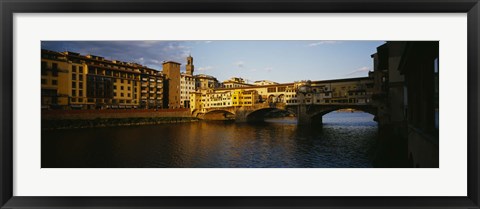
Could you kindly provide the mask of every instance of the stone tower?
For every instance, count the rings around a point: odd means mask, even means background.
[[[168,89],[167,91],[164,91],[164,105],[168,105],[166,106],[171,109],[174,108],[180,108],[180,66],[181,64],[176,62],[170,61],[168,61],[163,63],[163,74],[165,75],[165,79],[167,83],[164,85],[169,88]]]
[[[192,75],[193,75],[194,69],[193,60],[193,56],[192,58],[190,54],[187,58],[186,71],[187,74]]]

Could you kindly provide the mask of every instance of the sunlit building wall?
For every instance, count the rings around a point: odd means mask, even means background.
[[[57,52],[46,50],[42,50],[41,71],[42,109],[89,109],[144,108],[162,108],[163,92],[163,75],[158,71],[136,63],[123,62],[116,60],[108,60],[101,56],[89,55],[84,56],[74,52]]]

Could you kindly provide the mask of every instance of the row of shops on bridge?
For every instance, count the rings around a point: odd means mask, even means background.
[[[206,113],[211,109],[235,107],[247,106],[252,106],[256,104],[269,103],[269,104],[278,103],[289,105],[305,104],[310,105],[335,104],[366,104],[371,102],[371,93],[373,90],[374,79],[367,77],[357,78],[317,81],[300,81],[292,83],[268,85],[262,86],[247,86],[232,88],[207,89],[198,91],[190,94],[190,108],[192,112],[197,111],[197,112]],[[303,94],[301,100],[298,94]]]

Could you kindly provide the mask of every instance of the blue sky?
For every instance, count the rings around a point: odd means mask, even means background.
[[[162,61],[175,61],[183,64],[181,71],[185,70],[186,57],[191,54],[194,59],[195,70],[194,74],[206,74],[214,76],[223,81],[231,77],[242,77],[251,82],[258,80],[270,80],[283,83],[301,80],[324,80],[368,76],[368,71],[373,69],[373,62],[370,55],[376,52],[376,47],[382,45],[385,41],[323,41],[319,40],[305,41],[205,41],[200,41],[42,41],[42,49],[46,49],[58,51],[69,51],[78,52],[84,55],[91,54],[101,56],[110,59],[135,62],[160,70]]]

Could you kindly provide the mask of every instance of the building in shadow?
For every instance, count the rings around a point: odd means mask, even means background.
[[[378,108],[377,118],[380,128],[380,136],[386,140],[380,141],[380,159],[377,163],[381,166],[388,161],[393,162],[399,167],[439,167],[439,159],[438,110],[439,104],[439,76],[438,65],[439,41],[389,41],[377,48],[377,53],[372,55],[374,62],[374,71],[368,75],[374,78],[374,91],[372,97]]]

